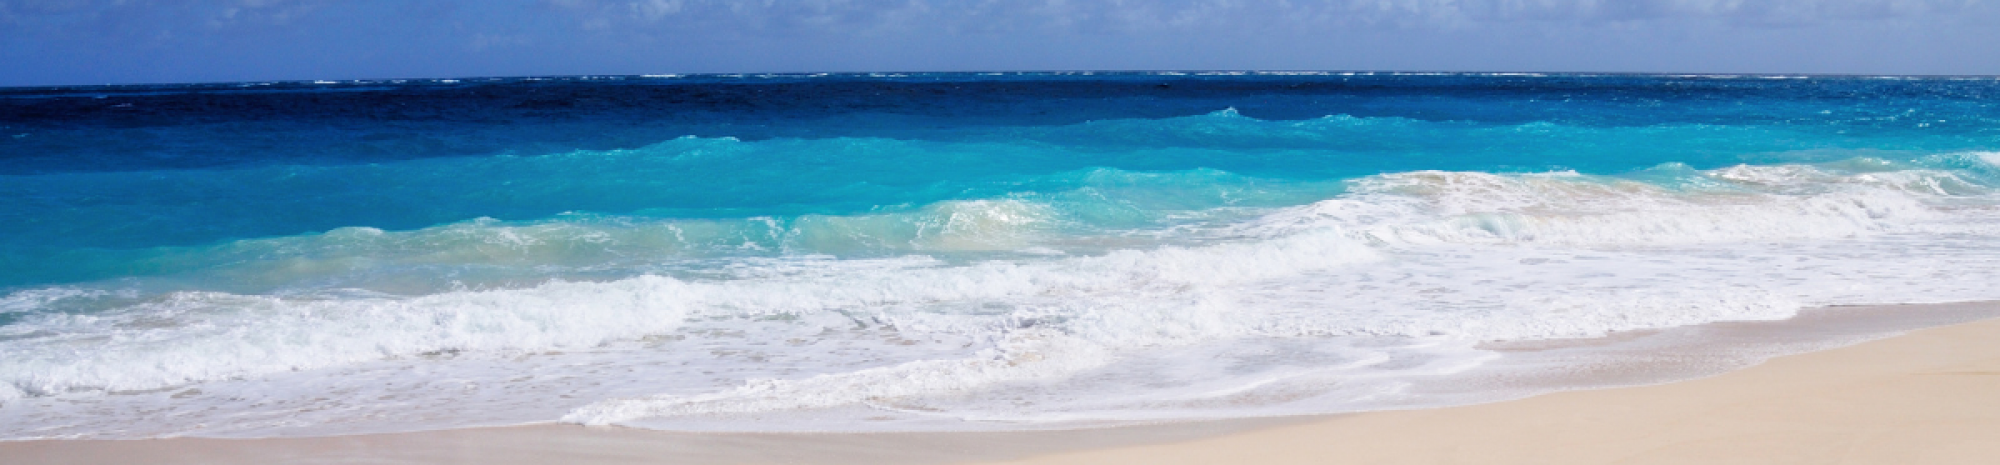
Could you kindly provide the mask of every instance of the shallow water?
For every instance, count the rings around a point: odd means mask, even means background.
[[[2000,84],[1992,80],[1653,76],[1310,74],[1181,75],[1128,73],[622,77],[0,89],[0,322],[0,437],[268,436],[334,434],[556,421],[693,430],[945,431],[1059,428],[1165,420],[1321,413],[1454,403],[1517,392],[1452,381],[1527,364],[1487,343],[1579,337],[1725,321],[1784,319],[1812,306],[1993,300],[2000,267]]]

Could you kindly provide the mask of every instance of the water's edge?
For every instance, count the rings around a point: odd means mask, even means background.
[[[164,441],[221,451],[243,449],[299,451],[309,448],[317,454],[373,454],[422,445],[500,443],[608,450],[647,450],[693,463],[775,462],[830,464],[924,464],[1003,460],[1074,451],[1190,441],[1364,413],[1365,412],[1193,421],[1055,430],[970,432],[812,433],[722,433],[659,431],[620,427],[589,427],[550,423],[349,435],[255,438],[175,438],[0,441],[14,446],[95,444],[113,448]],[[1439,408],[1512,400],[1567,391],[1605,389],[1684,382],[1752,367],[1774,358],[1844,347],[1925,329],[2000,318],[2000,300],[1957,303],[1821,307],[1807,310],[1788,320],[1720,322],[1591,338],[1521,343],[1490,343],[1485,347],[1505,354],[1466,375],[1493,388],[1494,397]],[[585,451],[545,450],[554,455]]]
[[[2000,300],[2000,87],[1986,81],[1850,78],[1774,80],[1655,75],[1192,75],[1141,73],[1110,76],[930,74],[759,78],[530,79],[0,91],[0,219],[0,259],[0,438],[341,437],[546,422],[721,433],[1064,431],[1138,424],[1466,405],[1578,388],[1659,383],[1733,370],[1771,357],[1883,336],[1934,318],[1929,310],[1881,310],[1880,319],[1802,317],[1798,334],[1732,330],[1706,322],[1790,319],[1815,306]]]

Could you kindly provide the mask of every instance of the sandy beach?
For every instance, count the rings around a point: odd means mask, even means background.
[[[1643,0],[977,1],[567,0],[0,0],[0,197],[0,465],[531,464],[851,465],[1238,464],[2000,464],[2000,53],[2000,0]]]
[[[1754,367],[1707,378],[1653,386],[1557,393],[1514,401],[1464,407],[1337,416],[1309,423],[1179,443],[1059,454],[1015,462],[1036,464],[1165,463],[1568,464],[1723,464],[1964,464],[1989,463],[2000,454],[2000,367],[2000,319],[1925,330],[1837,349],[1778,358]]]
[[[1155,463],[1409,463],[1416,464],[1857,463],[1934,464],[1983,463],[2000,452],[2000,371],[2000,320],[1990,319],[1922,330],[1839,348],[1776,358],[1752,367],[1705,378],[1647,386],[1562,392],[1483,405],[1297,418],[1229,421],[1071,431],[899,434],[694,434],[550,425],[317,438],[223,439],[184,438],[120,441],[33,441],[0,443],[0,457],[10,464],[478,463],[483,464],[576,463],[1009,463],[1034,464]],[[1992,311],[1993,303],[1932,306],[1932,314],[1974,315]],[[1749,323],[1747,336],[1811,323]],[[1850,311],[1849,324],[1885,314]]]

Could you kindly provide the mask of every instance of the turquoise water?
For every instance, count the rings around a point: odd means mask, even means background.
[[[1806,306],[1994,299],[1996,186],[2000,186],[2000,83],[1987,78],[1271,73],[989,74],[668,76],[0,89],[0,337],[0,434],[10,438],[321,434],[551,421],[693,429],[990,429],[1340,411],[1427,403],[1405,388],[1495,361],[1479,341],[1574,337],[1729,320],[1786,318]],[[332,396],[336,408],[286,407]],[[128,411],[176,412],[142,420]]]

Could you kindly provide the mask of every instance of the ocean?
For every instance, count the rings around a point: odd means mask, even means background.
[[[589,76],[0,88],[0,439],[313,436],[540,423],[568,423],[695,431],[995,431],[1418,408],[1525,395],[1480,381],[1582,368],[1525,363],[1500,345],[1606,336],[1729,321],[1780,321],[1817,307],[2000,299],[2000,80],[1982,77],[1225,72]]]

